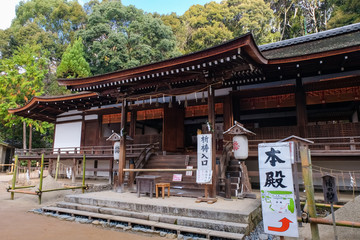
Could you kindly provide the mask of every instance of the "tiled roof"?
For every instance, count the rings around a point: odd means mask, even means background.
[[[305,43],[311,41],[318,40],[331,37],[356,31],[360,31],[360,23],[356,23],[354,24],[353,24],[337,28],[324,31],[317,33],[307,35],[291,39],[289,39],[273,43],[263,45],[259,46],[259,50],[261,51],[265,51],[284,47],[298,44]]]

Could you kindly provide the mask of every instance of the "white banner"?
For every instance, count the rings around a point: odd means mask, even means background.
[[[264,228],[265,233],[276,235],[294,237],[298,237],[298,233],[297,214],[295,204],[292,169],[292,164],[294,157],[294,144],[291,142],[286,142],[282,143],[269,143],[259,144],[258,149],[259,174],[260,180],[261,197]]]
[[[196,182],[202,184],[211,184],[212,176],[212,135],[210,134],[200,134],[198,135],[197,136],[197,165]]]

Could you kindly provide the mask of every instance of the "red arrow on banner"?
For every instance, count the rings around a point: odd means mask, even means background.
[[[291,221],[285,217],[285,218],[282,219],[278,222],[282,222],[282,226],[278,228],[276,227],[270,227],[269,225],[268,229],[269,231],[284,232],[289,229],[290,223],[292,223],[292,221]]]

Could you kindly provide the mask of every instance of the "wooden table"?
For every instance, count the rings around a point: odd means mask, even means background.
[[[137,191],[138,197],[140,197],[140,193],[149,193],[151,199],[152,197],[154,192],[155,186],[157,182],[161,177],[161,176],[148,175],[144,175],[142,176],[137,176],[136,179]]]

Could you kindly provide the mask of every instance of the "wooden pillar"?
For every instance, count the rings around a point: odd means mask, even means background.
[[[26,124],[24,120],[23,125],[23,149],[25,153],[26,151],[27,146],[25,145],[27,145],[26,142]]]
[[[121,126],[120,135],[121,133],[120,144],[119,162],[118,175],[118,187],[117,191],[123,192],[124,188],[124,176],[125,174],[123,170],[125,168],[126,160],[126,136],[125,134],[127,131],[126,132],[127,103],[126,99],[123,99],[122,103],[121,112]]]
[[[295,91],[296,106],[297,126],[299,131],[299,135],[304,138],[307,137],[307,132],[306,128],[307,124],[307,118],[306,99],[306,95],[305,91],[303,87],[302,80],[301,78],[297,78],[296,81],[296,93]]]
[[[232,99],[232,95],[230,94],[224,98],[223,105],[223,117],[224,129],[228,129],[233,126],[234,122],[233,109]],[[224,140],[231,141],[232,141],[232,137],[229,135],[224,135]]]
[[[212,136],[212,183],[210,191],[210,197],[215,199],[216,195],[216,187],[217,183],[215,170],[216,168],[216,141],[214,132],[213,131],[211,132]],[[211,125],[211,129],[214,130],[215,128],[215,106],[214,91],[213,87],[210,86],[208,89],[208,120]]]
[[[316,210],[314,194],[314,189],[312,173],[312,167],[310,149],[309,151],[308,146],[300,146],[300,155],[302,167],[302,170],[304,185],[306,192],[306,197],[308,208],[308,212],[310,217],[313,218],[317,218],[317,214]],[[318,240],[320,239],[319,235],[319,231],[318,227],[316,223],[310,223],[310,227],[313,240]]]
[[[223,111],[224,125],[224,129],[228,129],[233,126],[234,122],[233,112],[232,107],[232,95],[230,94],[226,96],[225,97],[223,103]]]
[[[52,175],[53,171],[52,172],[53,168],[53,160],[51,159],[49,159],[49,163],[48,172],[50,176]],[[30,170],[29,173],[30,175]]]
[[[32,149],[32,126],[30,123],[29,128],[29,147],[28,148],[30,152]]]
[[[130,137],[132,137],[134,139],[136,132],[136,124],[137,116],[137,112],[138,111],[134,110],[132,112],[131,110],[131,115],[130,126],[129,133]]]

